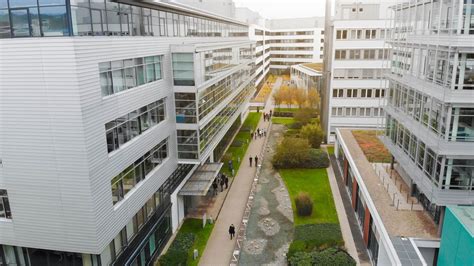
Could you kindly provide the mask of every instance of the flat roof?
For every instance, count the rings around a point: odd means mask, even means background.
[[[396,237],[391,237],[391,240],[394,247],[396,251],[402,265],[420,266],[427,265],[422,262],[424,261],[419,255],[415,249],[414,245],[413,244],[409,239],[410,238],[394,236]]]
[[[438,239],[437,228],[433,221],[425,211],[397,209],[384,187],[380,179],[375,172],[372,165],[368,160],[352,133],[352,129],[338,128],[340,134],[357,168],[381,219],[389,235],[392,236],[415,237],[431,239]]]
[[[322,76],[322,63],[306,63],[308,64],[303,64],[293,65],[290,67],[296,69],[310,76]]]
[[[471,235],[474,236],[474,206],[448,206],[448,207],[451,211],[452,212]]]
[[[197,168],[196,170],[184,185],[179,192],[179,195],[192,196],[205,196],[209,190],[214,180],[222,167],[223,163],[205,163]]]

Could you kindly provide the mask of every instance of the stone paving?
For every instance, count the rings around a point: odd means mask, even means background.
[[[259,184],[259,188],[256,194],[254,203],[247,226],[246,237],[243,245],[244,247],[240,256],[239,265],[286,265],[286,254],[288,251],[289,245],[293,238],[293,215],[290,198],[284,182],[279,175],[273,168],[271,162],[271,157],[274,151],[271,147],[275,147],[277,141],[282,135],[285,127],[281,125],[272,125],[272,129],[265,152],[266,152],[260,175]]]

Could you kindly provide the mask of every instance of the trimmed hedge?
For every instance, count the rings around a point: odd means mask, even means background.
[[[293,114],[295,113],[291,112],[285,112],[275,111],[272,115],[272,116],[277,117],[293,117]]]
[[[171,245],[166,253],[160,257],[159,261],[160,265],[165,266],[170,265],[185,266],[187,263],[188,253],[194,244],[195,236],[193,233],[185,233],[183,234],[178,234]]]
[[[336,248],[328,248],[324,250],[320,251],[306,252],[299,252],[295,254],[290,258],[288,258],[288,262],[290,266],[315,265],[340,266],[349,266],[356,265],[355,260],[344,250],[340,248]]]
[[[242,147],[244,144],[244,142],[245,141],[236,139],[231,143],[231,147]]]
[[[289,248],[288,255],[288,259],[294,255],[298,252],[310,252],[324,249],[330,247],[343,247],[344,243],[341,232],[339,224],[307,224],[301,225],[295,227],[294,239]]]
[[[287,126],[291,129],[301,129],[303,126],[304,125],[300,122],[294,122],[290,124]]]
[[[307,139],[298,138],[286,136],[283,140],[277,147],[276,152],[273,157],[272,162],[274,167],[278,169],[283,168],[283,169],[294,168],[325,168],[329,167],[329,159],[327,153],[319,149],[313,149],[311,148]]]

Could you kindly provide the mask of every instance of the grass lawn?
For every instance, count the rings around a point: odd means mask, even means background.
[[[202,228],[202,219],[195,219],[187,218],[184,222],[180,229],[178,234],[191,233],[195,234],[195,240],[193,246],[188,253],[188,265],[198,265],[199,260],[206,246],[209,237],[212,231],[214,224],[207,224],[205,228]],[[199,256],[197,260],[193,260],[193,250],[198,248]]]
[[[279,171],[288,189],[292,203],[292,207],[294,212],[294,221],[295,226],[304,224],[325,223],[339,223],[331,190],[327,174],[326,169],[281,169]],[[312,198],[314,203],[312,215],[308,217],[301,217],[296,214],[295,199],[296,195],[300,192],[307,192]]]
[[[352,133],[367,158],[371,162],[380,162],[387,163],[391,162],[391,157],[390,153],[384,145],[377,136],[375,130],[353,130]]]
[[[334,146],[327,146],[326,148],[329,155],[334,155]]]
[[[233,141],[238,140],[242,141],[243,145],[239,147],[234,147],[230,146],[227,150],[225,154],[224,158],[231,158],[233,162],[234,170],[236,175],[241,163],[245,159],[243,158],[250,143],[250,131],[242,130],[243,129],[250,128],[254,132],[263,113],[250,112],[247,117],[242,126],[240,130]],[[228,176],[230,176],[232,172],[228,170],[227,160],[220,171]],[[240,157],[240,163],[238,159],[239,159]]]
[[[280,124],[287,125],[294,123],[295,121],[293,117],[272,117],[272,123],[276,124]]]

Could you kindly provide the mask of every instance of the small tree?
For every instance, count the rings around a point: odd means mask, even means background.
[[[321,128],[319,124],[307,124],[301,128],[301,135],[307,139],[310,144],[312,148],[316,148],[316,149],[320,148],[320,146],[324,137],[324,133]]]
[[[276,108],[280,108],[281,103],[284,101],[284,96],[282,92],[281,88],[277,90],[272,94],[274,95],[272,95],[275,105],[278,107]]]
[[[295,120],[303,125],[304,125],[308,124],[311,120],[312,118],[316,116],[316,113],[314,109],[306,108],[302,108],[304,109],[300,109],[294,113],[294,116]]]
[[[292,89],[293,95],[294,100],[296,104],[297,104],[299,109],[303,108],[303,107],[307,100],[307,95],[306,90],[305,90],[301,88],[294,88],[296,89]]]
[[[304,192],[301,192],[296,196],[295,201],[295,205],[299,216],[311,216],[313,208],[313,201],[308,193]]]
[[[310,108],[316,109],[319,110],[320,106],[320,96],[318,90],[315,88],[310,88],[307,94],[307,100]]]
[[[307,139],[298,138],[290,137],[285,137],[282,141],[277,147],[276,152],[273,157],[272,162],[275,168],[290,168],[303,167],[305,163],[310,160],[310,146]]]
[[[280,87],[280,88],[283,98],[283,102],[286,103],[291,109],[291,105],[292,107],[294,97],[292,92],[288,86],[284,86]]]

